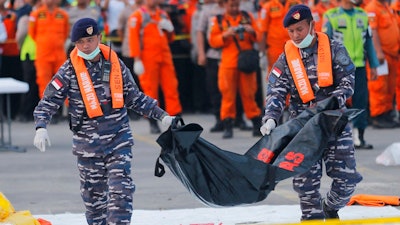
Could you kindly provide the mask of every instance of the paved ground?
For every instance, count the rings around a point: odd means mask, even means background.
[[[6,152],[0,152],[0,189],[10,200],[17,210],[29,210],[34,214],[50,214],[70,212],[75,213],[80,213],[84,211],[79,194],[79,184],[75,158],[71,152],[71,135],[66,122],[48,126],[52,146],[43,154],[33,147],[34,128],[32,123],[21,123],[13,122],[12,127],[12,144],[28,149],[26,153]],[[159,178],[154,176],[154,167],[160,148],[155,141],[158,135],[150,135],[148,122],[142,118],[140,121],[131,121],[136,144],[134,148],[133,177],[137,187],[134,197],[134,204],[136,209],[167,209],[196,208],[204,206],[188,193],[168,169],[165,177]],[[367,140],[375,145],[375,150],[361,150],[356,153],[358,168],[364,178],[357,188],[356,193],[391,195],[400,196],[400,166],[386,167],[375,163],[375,159],[386,147],[395,142],[400,142],[400,129],[385,130],[367,129],[366,134]],[[250,132],[242,132],[236,129],[232,140],[223,140],[220,133],[215,134],[208,131],[214,121],[213,116],[201,114],[182,115],[186,123],[194,122],[198,123],[204,127],[203,137],[212,143],[224,149],[239,153],[244,153],[258,140],[252,137]],[[275,191],[271,192],[267,199],[257,204],[280,205],[291,205],[298,204],[298,199],[291,186],[291,180],[289,179],[278,184]],[[328,189],[330,181],[327,177],[322,187],[322,193]]]

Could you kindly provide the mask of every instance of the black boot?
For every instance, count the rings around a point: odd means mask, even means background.
[[[325,217],[325,219],[339,219],[338,210],[332,209],[327,205],[325,200],[323,198],[321,204],[322,205],[322,209],[324,213]]]
[[[224,120],[223,119],[224,128],[224,132],[222,137],[225,139],[232,138],[233,136],[233,119],[229,118]]]
[[[153,134],[157,134],[161,133],[161,131],[158,125],[158,124],[157,120],[156,120],[149,118],[150,126],[150,133]]]
[[[210,129],[210,132],[222,132],[224,130],[224,126],[222,121],[220,119],[219,115],[215,115],[216,117],[216,122],[214,126]]]
[[[242,114],[239,115],[238,114],[234,122],[234,127],[236,127],[243,131],[251,131],[252,129],[252,127],[248,125],[244,119],[243,118]]]
[[[256,117],[252,119],[251,120],[253,124],[253,129],[252,133],[254,137],[258,137],[263,135],[262,134],[260,131],[261,123],[261,117]]]
[[[394,128],[396,127],[396,123],[393,123],[393,120],[390,120],[390,118],[387,113],[384,113],[382,114],[371,118],[372,124],[373,127],[379,129],[389,129]]]
[[[356,149],[373,149],[373,145],[367,143],[364,138],[364,134],[365,130],[363,129],[358,129],[358,135],[360,142],[359,146],[358,144],[356,144],[354,145]],[[356,127],[355,129],[357,129]]]

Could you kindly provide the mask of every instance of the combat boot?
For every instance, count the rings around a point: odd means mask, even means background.
[[[353,140],[355,149],[373,149],[373,145],[370,144],[365,141],[364,136],[364,129],[354,128],[353,129]]]
[[[149,118],[150,128],[150,133],[153,134],[157,134],[161,133],[161,131],[158,125],[158,124],[157,120]]]
[[[325,217],[325,219],[339,219],[338,210],[332,209],[327,205],[325,199],[322,199],[321,201],[322,209],[324,213]]]
[[[212,128],[211,126],[210,132],[221,132],[225,129],[224,128],[223,122],[220,119],[219,115],[215,115],[216,119],[216,122],[214,126]]]
[[[226,139],[234,137],[233,136],[233,119],[229,118],[224,120],[223,119],[224,128],[224,132],[222,138]]]
[[[253,128],[252,135],[255,137],[263,136],[262,135],[261,131],[260,133],[261,121],[261,117],[257,116],[259,117],[256,117],[252,119],[251,120],[253,124]]]
[[[396,124],[389,120],[389,118],[387,114],[385,113],[382,114],[371,118],[372,124],[373,127],[379,129],[388,129],[395,128],[396,126]]]
[[[238,115],[235,120],[234,123],[234,127],[236,127],[243,131],[248,131],[252,130],[252,127],[248,125],[244,119],[243,118],[243,117]]]

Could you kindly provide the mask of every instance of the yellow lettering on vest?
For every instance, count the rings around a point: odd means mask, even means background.
[[[299,89],[300,95],[304,95],[308,94],[307,82],[306,81],[303,74],[301,66],[300,61],[299,59],[294,59],[296,60],[292,60],[291,63],[293,67],[294,71],[294,74],[298,81],[299,87]]]

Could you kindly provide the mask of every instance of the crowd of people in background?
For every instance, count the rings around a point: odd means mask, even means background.
[[[49,82],[74,47],[74,43],[70,41],[70,29],[77,20],[86,17],[96,20],[102,32],[103,42],[112,48],[129,68],[137,85],[147,95],[160,101],[160,106],[171,115],[181,115],[187,113],[209,113],[215,115],[215,124],[209,132],[222,132],[222,138],[233,138],[233,127],[252,132],[252,136],[261,136],[259,130],[265,106],[265,84],[270,73],[279,73],[272,69],[289,38],[283,24],[283,18],[292,6],[302,3],[311,7],[317,32],[326,32],[331,38],[344,44],[357,68],[356,75],[355,93],[352,100],[347,102],[347,106],[364,109],[364,115],[352,124],[356,147],[363,149],[374,148],[364,140],[364,131],[367,126],[386,129],[399,127],[400,95],[400,0],[370,0],[265,0],[240,0],[239,15],[231,16],[226,0],[53,0],[0,0],[0,77],[11,77],[29,83],[29,93],[12,95],[12,119],[24,122],[33,120],[32,113]],[[251,74],[238,71],[236,65],[238,54],[243,49],[256,49],[259,53],[259,68]],[[150,133],[161,133],[156,120],[149,119]],[[235,41],[224,42],[225,37],[237,37]],[[62,119],[65,114],[61,109],[57,119]],[[139,119],[137,115],[131,112],[130,119]],[[245,117],[253,124],[247,125]],[[361,36],[351,37],[358,32]],[[69,107],[67,101],[63,107]]]

